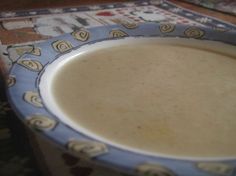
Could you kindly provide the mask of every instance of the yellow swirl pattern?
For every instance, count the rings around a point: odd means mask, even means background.
[[[78,30],[80,31],[76,31],[72,33],[72,36],[76,39],[80,41],[84,42],[88,40],[90,36],[89,32],[85,30]]]
[[[43,68],[43,66],[39,61],[27,59],[23,59],[25,60],[18,60],[17,63],[22,66],[32,71],[37,72],[41,71]]]
[[[37,115],[32,115],[27,121],[27,125],[32,128],[40,131],[49,130],[50,130],[54,129],[56,125],[56,121],[45,116],[36,114]]]
[[[173,24],[161,24],[159,27],[160,31],[163,33],[169,33],[174,31],[175,29],[175,25]]]
[[[233,175],[234,169],[234,167],[230,165],[222,163],[209,163],[205,162],[207,163],[198,163],[197,166],[199,169],[208,173],[219,175],[226,175],[224,176],[229,175]]]
[[[8,87],[12,87],[16,82],[16,80],[14,76],[10,75],[9,75],[6,81],[7,88]]]
[[[40,108],[44,106],[43,105],[38,93],[36,92],[30,91],[26,91],[28,92],[25,92],[23,97],[26,102],[31,104],[36,107]]]
[[[97,142],[89,141],[84,141],[72,140],[68,142],[67,146],[68,150],[72,152],[77,154],[82,157],[90,158],[98,156],[104,154],[108,152],[108,150],[105,144]]]
[[[27,46],[20,46],[15,48],[16,53],[20,56],[21,56],[26,53],[31,52],[32,52],[33,48],[33,46],[29,45]]]
[[[113,30],[111,31],[110,32],[110,38],[119,38],[128,36],[129,35],[124,32],[125,31],[119,30]]]
[[[191,28],[187,28],[184,33],[186,37],[187,36],[189,38],[193,38],[197,39],[202,38],[205,34],[205,33],[202,29],[195,27],[189,27]]]
[[[73,48],[72,47],[72,46],[70,42],[61,40],[58,40],[54,42],[53,41],[52,45],[54,49],[58,52],[62,53],[67,51]]]
[[[149,176],[175,176],[175,174],[170,170],[158,164],[141,164],[143,165],[138,165],[137,169],[136,167],[136,172],[138,175]]]
[[[138,27],[138,24],[133,22],[132,23],[127,21],[122,21],[121,23],[125,28],[130,29],[134,29]]]
[[[40,48],[34,48],[31,52],[31,54],[38,56],[42,55],[41,54],[41,52]]]

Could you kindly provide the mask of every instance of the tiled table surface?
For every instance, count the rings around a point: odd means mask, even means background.
[[[236,30],[236,17],[230,15],[217,12],[179,1],[173,0],[164,2],[157,0],[136,2],[132,1],[121,3],[111,4],[100,6],[93,3],[96,1],[87,1],[87,3],[93,4],[87,7],[77,8],[77,1],[72,0],[63,2],[59,0],[59,4],[50,4],[45,6],[50,7],[58,7],[55,9],[31,10],[18,12],[2,12],[0,16],[0,37],[1,45],[0,47],[1,67],[5,74],[8,70],[21,55],[26,52],[32,50],[32,44],[56,36],[72,31],[77,28],[83,27],[87,28],[89,27],[114,24],[119,23],[123,20],[135,22],[145,22],[168,23],[195,25],[211,27],[221,30]],[[95,166],[91,166],[91,164],[72,156],[44,140],[28,132],[25,137],[20,138],[21,146],[24,142],[24,149],[22,149],[24,156],[19,156],[16,154],[8,155],[4,158],[0,158],[0,166],[6,170],[0,169],[0,176],[3,172],[9,176],[15,174],[28,175],[32,174],[37,175],[38,170],[34,170],[35,166],[32,166],[33,161],[38,166],[44,175],[55,176],[79,175],[83,176],[114,175],[121,176],[121,173],[113,172],[103,168]],[[20,123],[15,118],[6,101],[3,94],[0,100],[0,117],[7,123],[8,116],[11,116],[11,123]],[[6,141],[20,131],[0,127],[0,132],[4,137],[0,138],[0,147],[3,139]],[[169,2],[175,3],[181,6],[203,14],[219,18],[226,21],[226,23],[213,18],[198,14],[192,12],[177,6]],[[9,173],[9,168],[20,165],[18,169],[14,172]],[[18,146],[15,139],[10,141],[15,148],[23,148]],[[30,5],[27,8],[42,7],[42,4]],[[32,151],[34,156],[33,158],[25,151]],[[17,129],[24,130],[20,124]],[[27,160],[31,161],[31,165],[27,164]],[[73,4],[73,7],[64,8]],[[1,85],[1,92],[3,92],[3,88]],[[7,125],[12,128],[12,124]],[[14,9],[18,9],[17,5]],[[104,0],[102,2],[109,2]],[[4,161],[8,162],[6,165]]]

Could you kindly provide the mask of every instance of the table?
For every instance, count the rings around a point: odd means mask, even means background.
[[[116,2],[113,0],[105,0],[93,1],[95,0],[83,1],[72,0],[64,1],[60,0],[58,1],[54,0],[44,1],[33,1],[27,0],[23,2],[25,3],[19,3],[19,1],[15,0],[12,0],[8,1],[1,1],[0,4],[0,9],[4,9],[4,11],[15,10],[25,10],[29,9],[48,8],[70,7],[81,5],[93,5],[97,3],[109,3]],[[11,35],[0,26],[0,40],[4,43],[20,43],[29,41],[33,40],[37,40],[44,39],[39,36],[28,29],[23,29],[20,31],[11,31]],[[223,13],[217,11],[211,10],[189,3],[184,2],[182,1],[174,0],[170,0],[170,2],[172,2],[180,6],[202,14],[217,18],[231,23],[236,25],[236,20],[235,16],[229,14]],[[118,0],[120,1],[115,1],[118,2],[128,2],[124,0]]]

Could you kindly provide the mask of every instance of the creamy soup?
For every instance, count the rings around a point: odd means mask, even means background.
[[[160,40],[143,41],[137,39],[137,42],[123,43],[94,51],[88,51],[70,60],[56,71],[51,86],[51,91],[57,105],[70,120],[99,137],[114,144],[156,154],[193,157],[229,157],[236,156],[236,47],[214,42],[210,43],[186,39]]]

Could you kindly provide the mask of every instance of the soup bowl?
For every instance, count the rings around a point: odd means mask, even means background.
[[[111,168],[117,169],[127,174],[135,175],[166,176],[209,176],[213,175],[232,176],[236,174],[236,165],[235,136],[233,136],[235,120],[233,120],[234,113],[234,82],[235,73],[233,68],[236,56],[236,32],[216,28],[212,29],[204,27],[146,23],[141,24],[125,23],[120,25],[105,26],[86,29],[82,28],[71,33],[63,35],[35,45],[32,51],[19,58],[10,71],[7,83],[7,90],[10,103],[18,116],[25,124],[36,132],[44,136],[57,145],[77,156]],[[215,120],[207,119],[208,116],[215,116]],[[171,130],[180,124],[177,131]],[[218,102],[217,106],[212,106],[212,102]],[[195,131],[193,136],[187,129]],[[194,117],[189,120],[189,113]],[[223,85],[220,89],[216,87]],[[210,111],[214,115],[209,115]],[[210,135],[214,135],[214,140]]]

